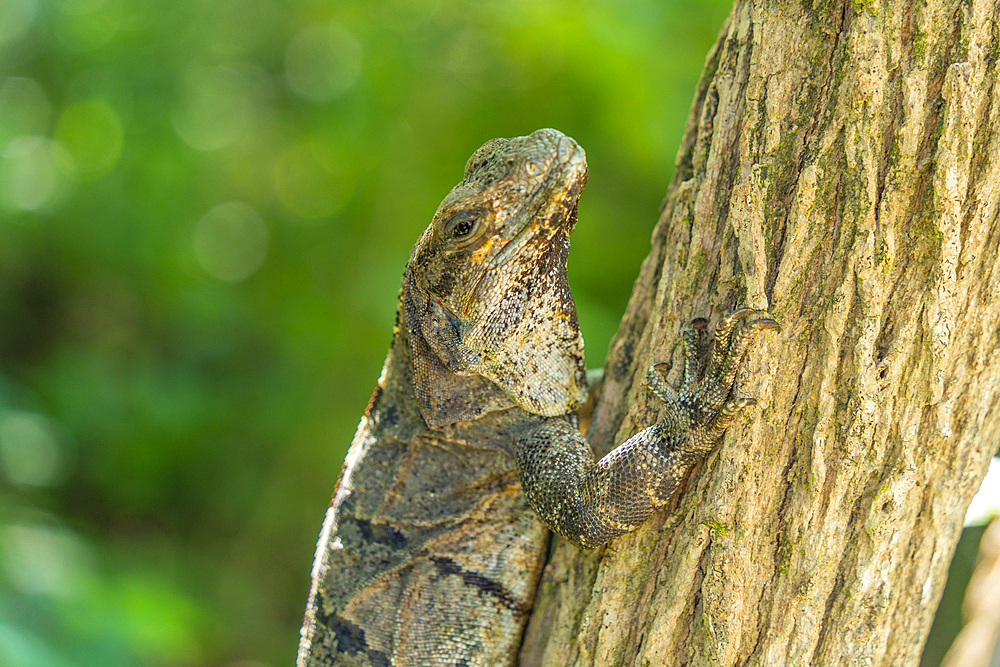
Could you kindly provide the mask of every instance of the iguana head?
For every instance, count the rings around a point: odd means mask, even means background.
[[[578,200],[588,174],[584,150],[574,141],[553,129],[543,129],[524,137],[490,140],[472,155],[466,166],[464,179],[446,197],[411,253],[403,288],[406,324],[413,348],[416,389],[426,421],[433,426],[475,417],[485,412],[514,404],[539,415],[554,416],[573,411],[586,396],[583,342],[566,274],[569,235],[576,222]],[[433,394],[449,392],[440,382],[441,373],[484,378],[496,387],[478,389],[487,409],[460,409],[468,395],[443,402]],[[422,359],[424,345],[434,358]]]

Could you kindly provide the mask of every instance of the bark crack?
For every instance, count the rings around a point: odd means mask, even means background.
[[[834,46],[830,49],[825,68],[826,72],[823,82],[819,87],[818,98],[814,105],[809,124],[803,133],[801,143],[803,148],[808,146],[818,128],[822,118],[829,107],[828,103],[832,92],[832,84],[836,69],[835,63],[842,54],[843,47],[842,42],[845,33],[849,26],[849,12],[850,2],[842,2],[837,22],[833,26],[832,39]],[[801,172],[801,162],[800,158],[803,151],[800,151],[796,161],[796,173]]]
[[[874,211],[876,239],[880,237],[881,215],[881,205],[886,184],[886,180],[890,165],[892,149],[896,139],[901,117],[904,93],[900,71],[904,63],[909,64],[912,58],[915,21],[914,0],[909,3],[905,9],[903,25],[900,38],[903,53],[898,64],[888,72],[889,80],[887,86],[891,91],[891,107],[888,124],[883,134],[881,159],[877,176]]]
[[[842,41],[849,26],[849,2],[841,2],[839,14],[835,12],[830,37],[833,46],[828,49],[828,55],[822,68],[823,76],[814,99],[809,104],[811,110],[808,117],[808,123],[797,139],[791,156],[792,164],[786,171],[791,175],[784,187],[775,196],[776,205],[773,209],[782,213],[773,217],[776,221],[780,219],[781,223],[777,230],[772,233],[773,250],[769,250],[771,256],[781,257],[784,250],[785,232],[788,226],[788,216],[793,207],[790,203],[798,192],[799,182],[806,158],[810,153],[810,145],[830,107],[830,101],[834,91],[833,84],[837,69],[837,60],[842,57],[843,49]],[[777,280],[779,266],[777,262],[769,262],[764,282],[768,299],[771,300],[774,287]]]

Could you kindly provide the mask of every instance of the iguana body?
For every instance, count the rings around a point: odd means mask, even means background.
[[[758,332],[777,325],[765,315],[733,335],[733,323],[754,311],[741,310],[720,323],[703,382],[698,381],[706,347],[701,319],[685,334],[686,370],[682,390],[674,393],[654,367],[647,378],[665,406],[660,422],[635,435],[596,464],[587,441],[576,431],[573,414],[587,394],[582,339],[564,269],[578,201],[588,172],[583,150],[572,140],[553,130],[539,130],[528,137],[490,140],[469,159],[463,180],[446,198],[414,248],[404,274],[394,339],[375,393],[355,436],[319,541],[298,660],[298,665],[493,666],[513,664],[548,545],[547,525],[579,545],[596,546],[634,528],[668,500],[687,471],[708,452],[748,399],[733,398],[733,385],[739,363]]]

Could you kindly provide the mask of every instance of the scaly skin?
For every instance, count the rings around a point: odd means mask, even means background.
[[[653,366],[647,380],[665,405],[662,418],[595,464],[590,447],[574,426],[576,409],[587,396],[582,340],[565,271],[570,234],[576,222],[576,206],[588,172],[584,152],[574,141],[553,130],[540,130],[527,137],[490,140],[470,158],[463,181],[448,194],[413,250],[405,271],[393,341],[376,390],[355,435],[320,536],[297,664],[408,667],[513,665],[547,549],[549,527],[578,544],[593,547],[634,528],[669,499],[686,472],[712,448],[741,409],[753,401],[735,396],[733,386],[739,365],[759,332],[778,325],[766,314],[741,309],[718,325],[712,356],[702,364],[705,320],[685,334],[686,368],[684,386],[676,393]],[[733,326],[755,313],[748,326]]]
[[[660,421],[636,434],[595,463],[591,448],[582,435],[566,422],[552,420],[515,439],[513,451],[522,485],[530,505],[554,531],[583,547],[596,547],[640,526],[656,509],[667,503],[690,468],[710,452],[742,409],[755,403],[755,399],[733,396],[733,386],[740,363],[759,333],[779,326],[766,312],[742,309],[723,319],[717,328],[713,351],[701,380],[705,319],[696,319],[685,333],[685,376],[680,392],[672,389],[660,375],[661,365],[650,366],[646,378],[650,390],[664,403]],[[734,323],[751,315],[759,316],[734,335]]]

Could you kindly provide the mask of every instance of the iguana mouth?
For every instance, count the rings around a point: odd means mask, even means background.
[[[500,267],[520,252],[527,244],[541,240],[546,242],[554,234],[575,221],[574,211],[587,174],[586,156],[582,148],[571,138],[564,136],[560,139],[556,154],[559,161],[550,167],[545,178],[536,188],[532,198],[515,214],[516,224],[520,228],[501,250],[488,260],[486,269]],[[535,200],[540,196],[547,196],[547,200],[541,205],[541,211],[535,211]]]
[[[548,162],[545,176],[535,187],[528,199],[512,216],[511,226],[517,231],[500,249],[493,252],[482,264],[474,282],[467,294],[477,296],[481,294],[484,280],[512,261],[524,262],[526,257],[537,257],[545,252],[553,237],[560,231],[568,235],[575,225],[577,203],[588,174],[585,151],[575,140],[554,130],[539,130],[543,132],[559,135],[555,148],[539,154],[540,160],[525,160],[520,168],[525,169],[527,165],[538,165],[543,160]],[[527,246],[536,246],[534,251]]]

